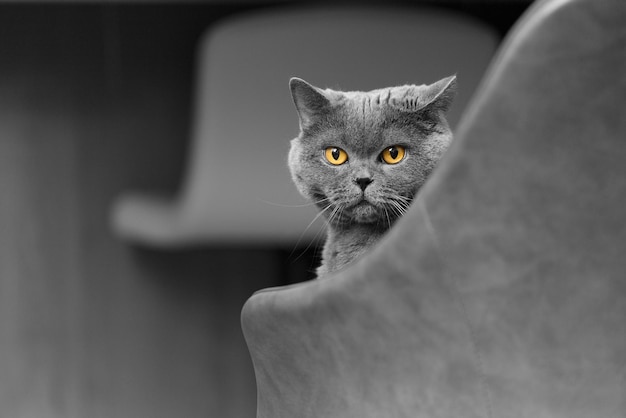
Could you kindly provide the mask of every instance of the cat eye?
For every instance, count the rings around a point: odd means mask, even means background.
[[[344,163],[348,160],[348,155],[343,149],[336,147],[327,147],[324,153],[326,160],[330,163],[334,165],[340,165]]]
[[[396,164],[403,160],[405,156],[406,151],[404,147],[399,145],[395,145],[387,148],[382,152],[380,158],[386,163],[391,165]]]

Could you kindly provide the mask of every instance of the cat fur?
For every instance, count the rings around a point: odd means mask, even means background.
[[[327,219],[327,235],[322,254],[322,262],[317,271],[317,277],[323,277],[344,267],[372,247],[407,208],[434,168],[452,139],[452,133],[444,115],[456,94],[456,76],[450,76],[429,85],[406,85],[363,92],[320,89],[298,78],[290,79],[291,94],[299,117],[300,133],[291,143],[288,161],[293,180],[301,194],[316,204]],[[399,164],[387,165],[379,158],[383,149],[396,145],[406,147],[406,156]],[[323,157],[326,147],[338,147],[348,152],[348,162],[337,166],[332,165]],[[371,183],[364,189],[355,182],[360,178],[370,179]]]

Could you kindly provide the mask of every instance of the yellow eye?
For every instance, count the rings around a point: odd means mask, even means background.
[[[335,165],[340,165],[344,163],[348,160],[348,155],[343,149],[336,147],[327,147],[324,154],[326,159],[329,163]]]
[[[404,147],[399,145],[395,145],[387,148],[381,153],[381,159],[386,163],[391,165],[396,164],[403,160],[405,156],[406,151]]]

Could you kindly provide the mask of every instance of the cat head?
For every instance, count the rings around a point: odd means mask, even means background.
[[[408,85],[363,92],[345,92],[318,88],[298,78],[290,79],[291,94],[299,117],[300,135],[291,142],[288,162],[294,182],[302,194],[317,204],[324,212],[331,226],[341,227],[356,224],[378,225],[383,228],[389,227],[406,209],[453,138],[444,115],[452,102],[456,89],[456,76],[451,76],[429,85]]]

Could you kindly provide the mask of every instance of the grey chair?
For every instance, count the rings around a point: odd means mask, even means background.
[[[330,278],[256,293],[245,305],[241,319],[258,378],[258,418],[352,417],[475,418],[616,418],[626,416],[626,3],[622,0],[552,0],[536,3],[510,34],[461,121],[455,142],[408,212],[370,254]]]

